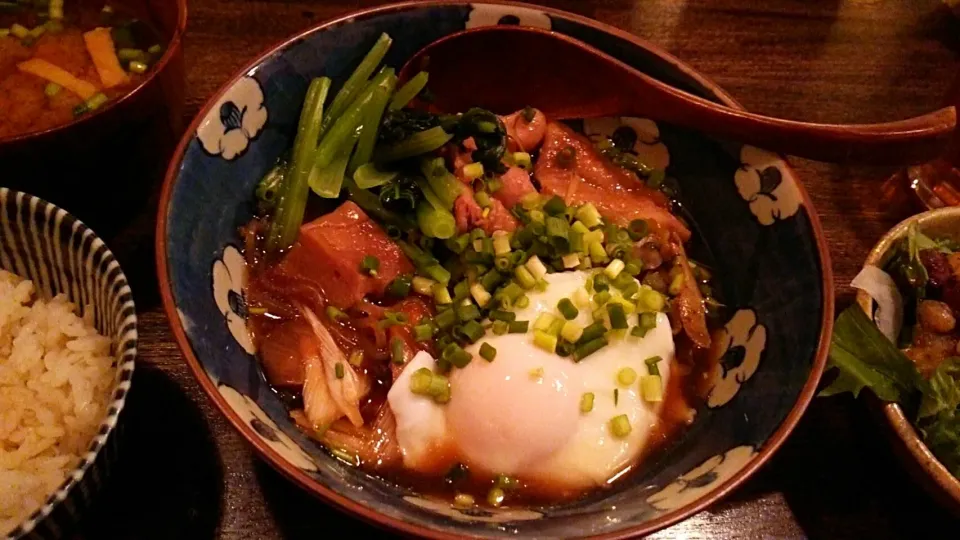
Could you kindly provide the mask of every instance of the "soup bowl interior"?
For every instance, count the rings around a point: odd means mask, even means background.
[[[960,481],[942,464],[937,459],[927,447],[901,407],[894,403],[883,403],[878,399],[871,399],[872,407],[878,411],[891,437],[894,451],[904,461],[908,470],[933,497],[955,514],[960,516]],[[960,208],[951,207],[926,212],[904,220],[885,235],[869,254],[864,264],[883,267],[893,254],[891,250],[897,241],[905,237],[912,226],[916,225],[919,231],[932,238],[948,238],[960,243]],[[874,314],[875,302],[866,292],[858,291],[857,302],[868,314]]]
[[[536,508],[460,509],[386,482],[334,459],[295,427],[283,403],[264,379],[244,324],[246,271],[238,229],[253,217],[255,184],[292,145],[301,104],[310,79],[323,74],[334,79],[334,92],[383,31],[395,38],[385,63],[398,67],[421,47],[442,36],[473,26],[511,23],[547,28],[580,39],[660,79],[708,98],[737,106],[725,93],[669,55],[619,30],[570,14],[525,5],[428,2],[395,5],[357,13],[308,30],[257,58],[209,101],[185,136],[170,166],[163,193],[157,235],[158,264],[164,303],[180,346],[206,392],[264,458],[298,484],[335,505],[375,523],[407,533],[441,537],[534,535],[539,536],[616,536],[647,533],[687,516],[727,493],[763,463],[783,441],[811,399],[824,366],[833,312],[830,264],[816,214],[794,173],[780,157],[739,143],[712,140],[698,133],[644,119],[613,118],[574,123],[574,127],[596,137],[626,127],[636,136],[634,150],[653,166],[666,168],[695,232],[690,256],[711,265],[726,309],[711,354],[718,366],[709,373],[694,423],[664,450],[621,481],[576,502]],[[238,130],[234,116],[223,111],[240,111]]]
[[[152,213],[158,194],[164,168],[182,132],[184,96],[184,69],[182,43],[187,14],[186,0],[86,0],[71,4],[71,9],[79,5],[84,15],[79,19],[85,31],[98,24],[98,11],[106,4],[113,6],[119,17],[130,17],[145,21],[164,51],[138,85],[94,111],[79,116],[69,122],[41,130],[0,137],[0,163],[5,171],[4,186],[30,192],[63,207],[108,238],[127,223],[133,216],[147,209]],[[67,24],[77,24],[77,19],[68,19]]]

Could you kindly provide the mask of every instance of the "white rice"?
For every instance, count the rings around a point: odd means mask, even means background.
[[[90,321],[76,316],[77,308],[62,295],[47,301],[37,297],[32,283],[0,269],[0,537],[10,531],[39,507],[58,488],[86,450],[106,412],[114,382],[115,371],[110,351],[111,340],[98,334]]]

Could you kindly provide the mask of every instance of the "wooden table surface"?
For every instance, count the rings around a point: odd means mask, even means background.
[[[937,107],[952,78],[960,72],[960,23],[936,0],[561,0],[544,3],[617,25],[662,46],[718,82],[751,110],[795,119],[836,122],[877,122],[911,116]],[[263,463],[202,394],[174,342],[156,296],[150,243],[128,241],[116,249],[130,253],[135,281],[141,325],[140,361],[129,408],[127,445],[109,490],[85,525],[81,538],[182,539],[225,539],[320,538],[339,531],[370,536],[388,535],[331,510],[291,484]],[[911,482],[885,444],[883,434],[859,402],[836,398],[815,401],[791,437],[767,466],[724,502],[654,536],[660,538],[844,538],[957,537],[956,522]],[[204,101],[240,67],[272,43],[315,23],[379,1],[190,0],[187,58],[187,114],[192,118]],[[832,253],[839,309],[852,302],[848,285],[872,245],[905,213],[881,202],[877,194],[887,170],[838,166],[793,160],[821,217]]]

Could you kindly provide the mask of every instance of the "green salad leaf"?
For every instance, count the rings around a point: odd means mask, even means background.
[[[937,415],[943,412],[955,411],[960,405],[960,357],[951,357],[942,362],[926,382],[918,414],[919,419]]]
[[[836,320],[829,356],[828,368],[834,368],[838,371],[836,379],[819,394],[829,396],[847,392],[857,396],[864,387],[868,387],[882,400],[899,402],[924,383],[922,378],[911,361],[879,331],[877,327],[859,307],[855,305],[846,309]]]
[[[955,409],[950,411],[943,411],[930,420],[922,421],[918,426],[927,447],[950,472],[954,476],[960,479],[960,412]]]

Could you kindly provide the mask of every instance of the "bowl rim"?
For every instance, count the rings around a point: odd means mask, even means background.
[[[363,18],[407,10],[445,6],[494,5],[528,9],[576,22],[628,42],[656,56],[714,95],[719,102],[732,108],[744,110],[743,106],[711,80],[660,47],[624,30],[574,13],[529,3],[506,0],[409,0],[403,2],[352,11],[309,27],[272,45],[238,70],[205,102],[185,132],[172,157],[165,177],[160,201],[155,243],[157,268],[163,305],[176,341],[197,381],[218,409],[266,461],[295,484],[338,509],[384,529],[422,537],[449,540],[465,537],[395,519],[338,494],[289,463],[259,439],[252,429],[231,409],[196,357],[180,321],[170,282],[166,245],[167,213],[176,180],[186,151],[198,127],[216,102],[243,76],[275,55],[315,33]],[[677,523],[705,509],[728,495],[768,461],[793,430],[814,397],[826,364],[833,324],[834,304],[833,270],[824,232],[813,203],[799,179],[794,175],[803,204],[807,211],[820,259],[822,291],[820,337],[808,377],[793,406],[777,428],[743,468],[709,493],[693,502],[644,523],[618,531],[587,537],[592,539],[617,540],[646,535]],[[785,167],[792,169],[785,159]]]
[[[98,109],[92,114],[85,114],[66,123],[57,125],[43,130],[20,133],[0,138],[0,145],[28,143],[34,140],[66,131],[76,126],[85,124],[93,119],[102,116],[132,99],[155,80],[175,55],[179,54],[186,29],[188,15],[187,0],[175,0],[177,7],[177,22],[172,35],[159,61],[148,71],[148,75],[141,83],[118,99],[107,102],[106,106]]]
[[[960,507],[960,480],[953,476],[947,468],[937,459],[923,442],[900,406],[896,403],[889,403],[876,399],[870,399],[870,406],[879,410],[882,414],[886,426],[900,441],[912,460],[932,483],[926,483],[928,489],[937,488],[939,496],[948,498],[953,501],[954,505]],[[921,226],[927,222],[944,218],[960,223],[960,207],[946,207],[925,211],[905,219],[885,234],[871,250],[863,265],[875,265],[883,260],[895,241],[905,236],[912,225],[917,224]],[[858,290],[856,294],[856,302],[868,315],[872,312],[873,300],[865,291]]]
[[[111,343],[118,349],[113,353],[117,360],[115,382],[112,387],[107,410],[94,435],[81,457],[80,462],[70,470],[61,484],[45,498],[44,503],[8,532],[4,538],[14,539],[26,537],[64,501],[69,497],[70,493],[86,476],[117,427],[119,418],[124,409],[131,388],[138,353],[139,333],[139,323],[131,288],[124,272],[109,246],[86,224],[62,208],[46,200],[28,193],[0,186],[0,201],[13,199],[18,206],[29,208],[36,202],[34,214],[44,214],[49,207],[51,218],[68,217],[76,223],[78,234],[90,233],[93,239],[90,249],[95,250],[101,244],[104,249],[103,256],[108,268],[110,262],[116,263],[118,272],[113,281],[122,284],[117,293],[117,297],[128,296],[120,305],[121,311],[130,308],[131,314],[128,318],[133,327],[119,336],[120,347],[112,338]],[[92,269],[96,273],[100,272],[96,269]],[[125,379],[119,376],[125,374]]]

